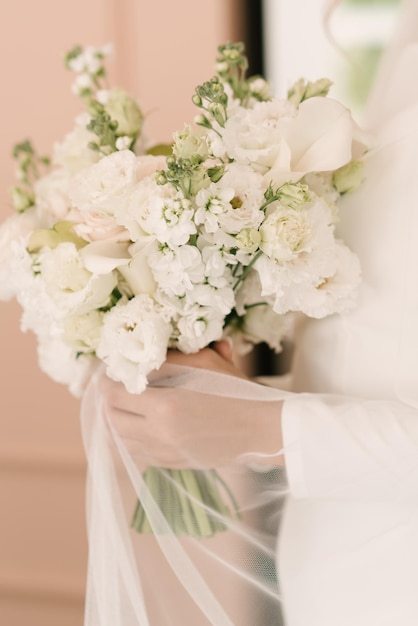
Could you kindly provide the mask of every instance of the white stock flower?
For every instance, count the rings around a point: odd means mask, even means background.
[[[45,249],[40,252],[38,260],[40,274],[45,285],[45,289],[52,299],[62,311],[63,315],[74,314],[83,314],[93,309],[100,308],[107,305],[111,294],[117,283],[116,277],[113,272],[101,275],[95,275],[87,270],[78,250],[74,244],[66,242],[60,244],[54,249]]]
[[[227,286],[219,288],[214,287],[208,284],[196,284],[191,291],[186,294],[186,303],[196,303],[203,307],[211,308],[223,316],[226,316],[232,309],[234,305],[234,293],[231,286]]]
[[[194,353],[210,344],[211,342],[219,340],[222,337],[224,317],[220,311],[210,306],[206,307],[198,305],[194,305],[187,310],[179,319],[177,323],[178,334],[176,346],[181,351],[187,353]]]
[[[196,233],[196,227],[193,221],[193,210],[189,201],[185,198],[170,185],[158,185],[153,178],[148,176],[138,183],[123,208],[119,208],[117,215],[118,222],[126,226],[133,241],[141,238],[145,235],[152,235],[160,242],[175,246],[186,244],[192,234]]]
[[[75,95],[82,95],[83,91],[92,89],[94,87],[94,83],[92,78],[89,73],[85,72],[81,72],[76,78],[73,83],[71,87],[72,90]]]
[[[109,377],[115,380],[123,382],[130,393],[140,393],[145,389],[147,382],[147,376],[151,371],[160,367],[165,360],[167,348],[172,331],[172,327],[170,323],[166,312],[147,295],[143,294],[135,297],[126,303],[120,302],[104,316],[101,338],[97,350],[97,355],[106,365],[106,371]]]
[[[215,287],[223,287],[232,283],[232,272],[231,268],[237,264],[236,256],[227,249],[222,246],[213,243],[204,237],[200,237],[198,241],[198,245],[201,251],[203,263],[205,268],[204,272],[210,284]]]
[[[115,145],[117,150],[120,151],[129,149],[130,146],[132,142],[132,138],[128,136],[121,136],[116,139]]]
[[[194,284],[203,282],[205,269],[200,251],[194,246],[184,245],[179,247],[171,248],[167,246],[162,246],[150,253],[148,260],[150,266],[154,277],[160,289],[169,295],[184,296],[187,291],[192,289]]]
[[[195,220],[196,224],[203,225],[207,233],[213,233],[218,230],[221,217],[231,206],[230,203],[234,196],[234,190],[230,188],[226,188],[222,189],[212,182],[208,188],[202,189],[197,193],[195,200],[197,208],[195,215]]]
[[[53,163],[67,169],[70,173],[74,174],[86,167],[97,162],[100,158],[100,154],[96,151],[92,150],[88,147],[89,143],[97,139],[96,135],[86,129],[91,118],[87,112],[83,112],[76,117],[74,129],[67,134],[62,141],[54,143]]]

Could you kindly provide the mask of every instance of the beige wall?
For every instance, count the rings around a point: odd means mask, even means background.
[[[195,85],[211,76],[217,44],[240,37],[239,0],[211,0],[205,3],[192,0],[152,0],[35,0],[14,0],[0,3],[0,75],[2,83],[0,106],[0,220],[11,213],[7,191],[13,182],[13,165],[10,153],[14,142],[30,137],[42,153],[49,153],[53,142],[70,129],[74,115],[79,108],[78,102],[70,92],[71,75],[62,66],[62,55],[76,43],[99,45],[111,41],[115,42],[117,55],[109,73],[113,81],[131,90],[139,99],[149,118],[149,133],[156,141],[169,141],[172,132],[193,115],[190,99]],[[1,386],[0,435],[0,624],[10,626],[76,626],[82,624],[86,547],[84,523],[84,489],[85,467],[78,422],[79,403],[64,388],[52,382],[38,370],[34,336],[19,331],[20,308],[14,303],[0,303],[0,382]]]

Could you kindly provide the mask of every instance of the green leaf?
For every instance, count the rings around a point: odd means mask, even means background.
[[[160,143],[162,144],[157,144],[146,151],[146,154],[154,156],[168,156],[172,155],[172,144],[166,144]]]
[[[29,240],[27,248],[30,253],[39,252],[42,248],[46,247],[54,249],[61,243],[68,242],[72,243],[79,249],[83,247],[88,243],[76,234],[73,229],[73,223],[68,221],[63,221],[55,224],[53,228],[49,229],[38,229],[33,232]]]

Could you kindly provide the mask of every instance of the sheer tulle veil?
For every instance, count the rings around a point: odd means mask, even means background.
[[[249,468],[244,459],[238,459],[234,467],[218,468],[219,476],[228,489],[225,495],[231,514],[220,512],[206,505],[208,519],[222,523],[225,529],[206,537],[177,536],[169,522],[169,502],[157,502],[143,478],[141,462],[129,454],[125,443],[107,421],[106,407],[101,401],[99,371],[86,390],[82,406],[83,436],[88,459],[88,514],[89,566],[85,623],[89,626],[130,626],[167,625],[177,623],[224,626],[252,626],[257,623],[273,623],[279,614],[280,598],[275,569],[275,549],[281,500],[285,491],[279,471],[256,465],[257,450],[248,451],[253,463]],[[229,376],[177,367],[160,384],[197,390],[205,401],[210,393],[259,401],[284,398],[287,393]],[[139,533],[130,527],[136,499],[140,500],[153,532]],[[183,499],[193,499],[193,495],[173,485]],[[199,466],[198,460],[190,459],[191,466]],[[227,495],[229,491],[233,497],[233,505]]]
[[[222,513],[206,505],[207,518],[222,524],[223,530],[206,537],[179,536],[173,529],[144,480],[141,459],[133,456],[108,419],[98,383],[103,372],[98,371],[87,388],[82,403],[82,431],[88,462],[87,513],[89,556],[85,626],[165,626],[188,624],[195,626],[253,626],[257,624],[280,624],[280,591],[275,568],[276,544],[281,507],[286,488],[282,471],[257,462],[258,450],[249,450],[250,464],[240,457],[233,467],[218,468],[228,512]],[[418,45],[414,45],[411,24],[418,24],[418,2],[407,0],[403,5],[402,16],[393,46],[386,55],[364,119],[376,122],[376,142],[399,143],[399,194],[403,194],[403,176],[412,169],[410,159],[415,155],[418,142],[418,84],[415,78],[418,61]],[[418,408],[418,390],[415,383],[418,366],[418,353],[410,339],[417,334],[418,304],[418,287],[415,283],[418,264],[418,247],[414,241],[418,228],[418,215],[415,198],[402,195],[402,202],[409,202],[410,238],[401,249],[389,253],[405,255],[403,301],[399,307],[399,326],[402,330],[397,363],[397,392],[400,400]],[[202,403],[211,393],[260,401],[286,398],[287,392],[224,375],[175,367],[160,384],[190,388],[202,393]],[[130,526],[138,498],[146,514],[152,532],[140,533]],[[194,498],[190,493],[180,489],[179,498]],[[374,167],[380,167],[378,151],[375,157]],[[199,465],[198,459],[190,459],[191,464]],[[167,495],[172,486],[167,482]]]

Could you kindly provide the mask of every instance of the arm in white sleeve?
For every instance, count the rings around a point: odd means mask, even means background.
[[[285,400],[282,413],[282,425],[286,470],[291,494],[297,498],[341,498],[397,500],[418,499],[418,410],[401,402],[380,400],[376,401],[331,395],[302,393],[292,395]]]

